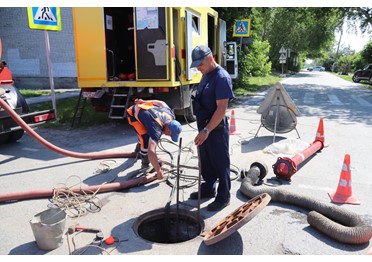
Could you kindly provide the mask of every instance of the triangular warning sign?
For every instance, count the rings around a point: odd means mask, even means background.
[[[286,53],[287,52],[285,48],[283,47],[282,46],[279,52],[280,53]]]
[[[241,22],[237,30],[235,31],[240,32],[247,32],[247,29],[245,27],[243,22]]]
[[[34,17],[34,20],[43,21],[57,22],[57,20],[52,11],[50,7],[39,7]]]
[[[297,123],[296,116],[301,115],[298,109],[282,85],[278,82],[272,88],[265,99],[257,110],[257,113],[261,113],[261,126],[264,126],[266,129],[275,133],[284,133],[289,132],[295,128]]]
[[[257,110],[257,113],[262,114],[266,114],[271,108],[271,106],[282,106],[285,108],[289,109],[294,115],[298,116],[302,115],[301,114],[297,107],[284,88],[281,84],[280,82],[277,82],[271,89],[262,103]]]
[[[281,54],[279,59],[281,60],[285,60],[286,59],[286,55],[283,53]]]

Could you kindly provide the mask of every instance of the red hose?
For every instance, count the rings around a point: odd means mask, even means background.
[[[57,153],[67,156],[76,158],[91,159],[119,158],[134,158],[138,155],[134,152],[128,153],[119,152],[115,153],[109,152],[102,152],[82,153],[74,152],[63,149],[56,146],[50,143],[44,139],[39,135],[31,128],[28,125],[3,99],[0,99],[0,105],[13,119],[20,126],[33,138],[41,144],[47,148]]]
[[[89,186],[85,187],[80,187],[69,189],[73,192],[82,194],[94,192],[100,193],[112,191],[116,191],[141,185],[149,183],[157,179],[155,174],[149,174],[149,175],[127,181],[110,183],[106,184]],[[49,190],[35,190],[27,192],[9,193],[4,194],[0,194],[0,202],[6,202],[10,201],[30,199],[51,197],[54,195],[55,189]],[[65,193],[62,191],[58,191],[62,194]]]

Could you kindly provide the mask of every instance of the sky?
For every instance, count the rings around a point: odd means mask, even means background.
[[[344,24],[344,30],[341,39],[340,48],[350,46],[354,51],[358,52],[365,48],[364,47],[369,41],[371,36],[368,35],[368,33],[362,34],[358,27],[358,31],[357,34],[353,32],[347,32],[347,28]],[[340,33],[335,33],[337,44],[340,39]]]

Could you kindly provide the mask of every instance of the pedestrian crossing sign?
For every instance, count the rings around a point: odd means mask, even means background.
[[[58,7],[27,7],[29,26],[32,29],[51,30],[56,31],[60,31],[62,28],[61,23],[60,8]]]
[[[234,24],[233,37],[249,37],[250,35],[250,29],[251,23],[250,19],[243,19],[241,20],[236,20]]]

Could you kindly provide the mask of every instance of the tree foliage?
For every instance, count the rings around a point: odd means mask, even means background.
[[[371,33],[372,29],[372,8],[368,7],[346,7],[344,8],[340,8],[343,13],[343,16],[347,19],[349,27],[353,27],[356,23],[354,22],[359,21],[360,21],[360,29],[362,33],[366,33],[367,32]]]
[[[314,59],[326,61],[331,66],[338,57],[333,58],[329,56],[329,52],[332,48],[335,42],[335,32],[342,29],[344,21],[348,20],[350,26],[354,24],[356,20],[360,20],[360,30],[364,33],[372,30],[372,8],[364,7],[276,7],[269,8],[259,7],[246,8],[238,7],[220,7],[215,9],[219,12],[221,18],[226,21],[227,27],[227,40],[240,43],[240,39],[232,37],[232,31],[235,20],[251,18],[251,31],[253,42],[246,48],[242,46],[240,56],[243,56],[239,64],[239,72],[245,74],[259,75],[267,71],[266,68],[262,72],[263,65],[269,65],[270,61],[273,67],[279,70],[281,69],[281,64],[279,64],[279,51],[282,46],[291,50],[291,53],[296,54],[299,58],[298,71],[305,59]],[[359,63],[357,58],[352,51],[345,48],[344,52],[340,52],[337,56],[353,56],[352,59],[343,58],[351,68],[364,61],[366,63],[372,62],[372,44],[369,44],[360,56]],[[269,62],[265,57],[269,56]],[[288,70],[288,62],[286,65]]]
[[[372,63],[372,40],[368,42],[360,54],[363,62],[366,64]]]
[[[268,54],[270,49],[270,45],[267,40],[263,41],[258,39],[254,41],[247,51],[244,59],[242,65],[243,65],[243,69],[247,74],[255,76],[264,76],[268,75],[271,71],[271,63]]]

